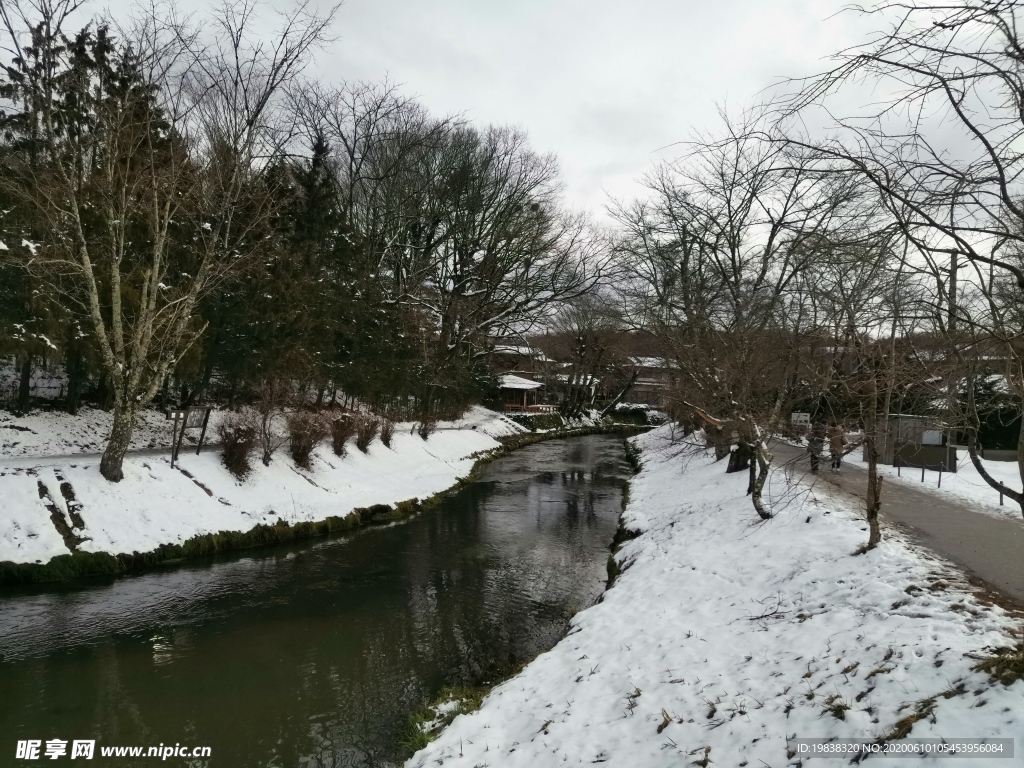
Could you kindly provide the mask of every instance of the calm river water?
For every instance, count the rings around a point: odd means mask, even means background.
[[[252,552],[60,591],[3,591],[0,599],[0,766],[37,764],[14,759],[18,739],[96,739],[95,761],[43,760],[47,765],[177,765],[231,767],[385,765],[398,759],[409,713],[447,684],[478,683],[549,648],[564,634],[570,614],[591,604],[603,590],[608,549],[621,509],[623,488],[629,473],[619,437],[594,435],[529,446],[489,465],[482,478],[437,508],[403,524],[361,531],[351,536]],[[99,746],[155,746],[162,743],[211,746],[212,757],[207,760],[100,758]]]

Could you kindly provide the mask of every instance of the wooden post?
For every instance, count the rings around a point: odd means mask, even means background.
[[[172,468],[178,456],[183,439],[187,423],[187,412],[182,412],[181,423],[181,428],[179,432],[173,448],[172,461]],[[176,425],[178,420],[176,419]]]
[[[174,467],[177,456],[178,428],[178,423],[181,418],[181,412],[176,410],[166,414],[168,418],[173,419],[172,442],[171,469],[175,468]]]
[[[212,409],[207,407],[205,411],[201,432],[196,451],[196,455],[199,455],[207,429],[209,417]]]

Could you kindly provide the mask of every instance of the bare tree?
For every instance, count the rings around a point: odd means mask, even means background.
[[[130,440],[137,411],[152,399],[176,362],[203,330],[194,323],[196,303],[231,267],[260,248],[268,207],[261,171],[282,147],[274,109],[282,89],[300,72],[311,50],[324,40],[333,11],[318,17],[303,6],[283,16],[280,29],[269,42],[253,38],[253,3],[226,4],[215,16],[210,42],[190,26],[161,16],[158,9],[147,10],[112,34],[103,26],[71,36],[64,26],[76,5],[72,0],[40,0],[36,4],[5,3],[2,19],[17,63],[27,55],[41,62],[38,77],[16,81],[12,101],[31,139],[6,154],[3,184],[40,221],[41,242],[27,245],[24,260],[69,297],[79,298],[100,352],[105,378],[113,393],[113,427],[99,469],[111,482],[123,478],[122,461]]]
[[[864,234],[853,241],[839,242],[817,262],[806,277],[812,292],[812,324],[822,343],[808,345],[801,360],[801,377],[812,384],[814,408],[824,407],[833,419],[854,415],[863,424],[863,452],[867,464],[866,517],[870,533],[863,551],[875,548],[882,538],[878,517],[882,495],[882,478],[877,471],[882,449],[888,436],[888,423],[894,396],[911,382],[922,378],[922,372],[913,355],[907,355],[908,313],[907,283],[898,233],[886,219],[877,220],[877,209],[867,208],[859,230]]]
[[[310,86],[294,96],[305,132],[330,144],[341,213],[373,275],[381,303],[404,312],[408,335],[418,337],[428,388],[440,393],[479,373],[496,341],[521,335],[563,302],[582,296],[596,284],[606,259],[606,242],[584,217],[566,212],[559,203],[558,169],[554,159],[531,151],[522,132],[507,128],[476,129],[457,118],[433,119],[414,101],[401,97],[392,86],[356,84],[333,90]]]
[[[934,314],[938,329],[949,341],[948,354],[970,370],[977,370],[977,355],[998,356],[1008,388],[1024,408],[1024,328],[1007,308],[1024,301],[1024,214],[1020,142],[1024,135],[1024,50],[1019,32],[1022,8],[1013,0],[957,0],[947,3],[920,1],[882,3],[867,10],[853,10],[879,19],[887,28],[868,44],[839,54],[835,68],[807,81],[784,114],[807,116],[822,108],[832,131],[828,141],[796,140],[805,147],[815,143],[822,154],[860,174],[878,189],[913,249],[907,265],[933,277]],[[1024,506],[1024,493],[991,478],[977,452],[977,419],[968,416],[966,426],[971,461],[990,486]],[[850,114],[834,104],[834,94],[866,84],[880,94],[871,108]],[[1024,429],[1018,441],[1018,466],[1024,483]],[[973,292],[980,302],[969,312],[962,297]]]
[[[760,137],[765,123],[760,115],[747,115],[741,122],[726,121],[723,137],[695,140],[682,160],[661,167],[647,180],[652,200],[621,206],[614,212],[624,233],[617,249],[631,278],[627,297],[644,323],[658,335],[677,366],[678,385],[675,397],[679,403],[694,403],[723,421],[750,453],[755,465],[749,492],[756,511],[765,520],[772,516],[761,496],[772,459],[766,443],[791,395],[803,325],[800,302],[790,307],[791,294],[800,277],[830,244],[830,233],[845,226],[845,210],[853,193],[845,178],[823,172],[814,157]]]
[[[616,391],[612,403],[605,409],[606,413],[621,399],[636,380],[636,373],[623,352],[621,343],[625,328],[618,306],[606,296],[594,291],[567,302],[558,312],[548,334],[538,342],[550,357],[568,363],[565,368],[554,372],[554,379],[549,385],[553,390],[562,392],[560,411],[566,418],[576,418],[593,405],[598,389],[613,386]],[[629,369],[623,382],[622,371]]]

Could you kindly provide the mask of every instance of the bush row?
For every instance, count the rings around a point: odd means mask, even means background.
[[[310,469],[312,453],[320,443],[330,436],[333,452],[340,457],[346,456],[349,441],[353,440],[357,449],[366,454],[376,438],[385,446],[391,448],[396,427],[392,420],[372,414],[305,409],[299,410],[287,415],[277,412],[267,412],[255,407],[242,409],[228,414],[217,427],[226,468],[239,479],[243,479],[251,470],[253,456],[258,450],[264,465],[269,465],[276,450],[286,445],[293,461],[299,468]],[[424,441],[436,430],[436,420],[425,418],[417,423],[413,429]]]

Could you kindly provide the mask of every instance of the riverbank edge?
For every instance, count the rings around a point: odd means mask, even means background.
[[[409,715],[406,736],[402,743],[406,761],[432,741],[460,714],[468,714],[478,709],[492,689],[514,677],[534,660],[530,659],[514,665],[502,674],[492,675],[492,679],[484,683],[465,686],[444,686],[431,701],[424,703]],[[652,428],[635,425],[609,425],[613,428],[589,427],[551,436],[547,433],[526,435],[505,452],[505,446],[494,451],[494,455],[481,459],[474,465],[471,475],[487,463],[516,449],[558,437],[570,437],[591,434],[624,434],[623,445],[625,456],[635,477],[642,470],[641,452],[629,438]],[[622,521],[629,502],[630,480],[626,480],[623,489],[622,503],[617,527],[609,546],[610,553],[607,565],[608,576],[604,591],[597,597],[597,602],[603,600],[605,592],[612,587],[616,578],[623,570],[617,563],[616,555],[624,543],[639,536],[642,532],[629,530]],[[564,634],[556,643],[565,638]]]
[[[485,465],[520,448],[550,440],[594,434],[636,433],[647,430],[634,424],[610,424],[518,435],[479,455],[469,473],[447,488],[423,500],[415,498],[391,504],[380,504],[354,509],[346,516],[329,516],[321,520],[292,523],[282,521],[272,525],[260,524],[247,531],[225,530],[193,537],[179,544],[164,544],[151,551],[116,554],[79,551],[54,557],[45,563],[19,563],[0,560],[0,586],[66,584],[93,577],[116,577],[159,567],[170,566],[207,556],[330,536],[363,528],[392,523],[411,518],[435,506],[476,479]]]

